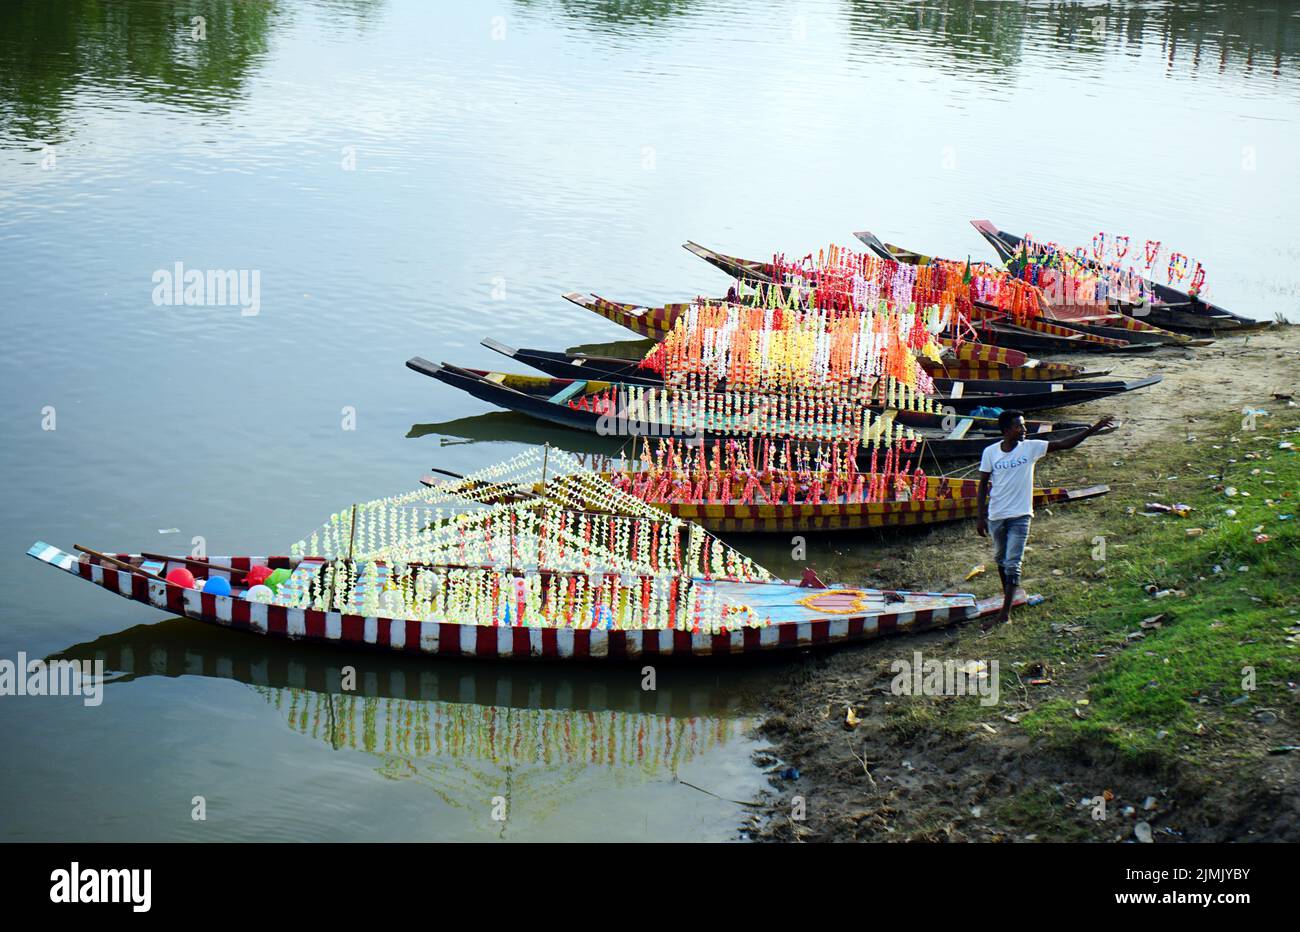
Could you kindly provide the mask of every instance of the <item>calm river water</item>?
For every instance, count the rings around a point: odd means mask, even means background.
[[[629,339],[626,333],[559,298],[570,289],[652,304],[720,291],[726,279],[678,247],[688,237],[739,255],[801,254],[864,229],[931,253],[990,257],[968,219],[1078,244],[1101,232],[1157,239],[1205,263],[1211,298],[1248,316],[1295,315],[1300,282],[1295,222],[1300,213],[1300,19],[1290,3],[1108,3],[598,0],[299,0],[295,2],[14,0],[0,4],[0,289],[6,337],[0,360],[4,519],[0,529],[0,655],[103,657],[114,675],[98,708],[71,698],[0,697],[0,839],[735,839],[744,809],[681,784],[683,780],[730,799],[750,799],[766,778],[750,761],[756,692],[783,667],[661,669],[657,694],[641,691],[639,671],[425,664],[288,647],[161,616],[42,568],[23,554],[35,539],[121,551],[186,549],[200,536],[211,553],[278,553],[343,505],[409,489],[430,466],[466,470],[545,440],[579,451],[596,445],[501,414],[402,367],[412,354],[488,368],[502,362],[479,339],[552,349]],[[256,272],[255,304],[174,308],[155,304],[155,274],[177,267]],[[338,689],[338,669],[351,661],[363,672],[356,694]],[[784,544],[751,549],[779,571]],[[835,544],[812,540],[812,556],[833,562]],[[510,800],[506,822],[492,819],[492,797]],[[207,821],[191,819],[194,796],[206,798]]]

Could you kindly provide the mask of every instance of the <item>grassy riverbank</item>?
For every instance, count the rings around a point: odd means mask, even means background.
[[[1299,753],[1277,750],[1300,744],[1300,517],[1300,408],[1272,395],[1294,390],[1300,354],[1297,327],[1262,336],[1219,341],[1211,348],[1124,361],[1124,374],[1162,370],[1167,379],[1151,393],[1088,407],[1087,416],[1116,412],[1127,421],[1119,432],[1043,461],[1040,482],[1073,486],[1106,482],[1113,491],[1103,498],[1039,510],[1026,559],[1026,587],[1049,598],[986,636],[972,626],[806,658],[767,699],[773,713],[763,728],[777,756],[800,771],[799,779],[776,782],[780,798],[753,834],[771,840],[1120,840],[1150,837],[1156,841],[1300,839]],[[904,540],[859,569],[866,582],[993,593],[998,583],[988,544],[964,525]],[[999,703],[987,707],[975,696],[895,696],[891,663],[919,652],[927,659],[998,662]],[[1191,506],[1186,516],[1146,510],[1154,503]],[[1081,801],[1108,796],[1104,819]],[[806,819],[789,818],[796,795],[804,798]],[[967,582],[963,577],[978,563],[989,569]],[[1243,424],[1242,407],[1266,411]],[[849,708],[860,724],[845,725]]]

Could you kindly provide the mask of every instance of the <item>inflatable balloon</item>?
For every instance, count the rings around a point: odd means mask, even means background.
[[[229,596],[231,593],[231,588],[228,580],[223,577],[216,576],[207,578],[203,590],[205,593],[218,596]]]
[[[272,575],[272,571],[268,566],[258,565],[250,568],[245,578],[245,584],[251,588],[262,584]]]
[[[264,585],[259,584],[250,588],[245,594],[244,597],[247,601],[259,603],[268,604],[272,601],[274,594],[270,588]]]
[[[168,572],[166,576],[166,582],[185,588],[195,588],[195,579],[192,573],[187,569],[183,567],[177,567]]]
[[[277,592],[281,584],[291,576],[288,569],[280,568],[273,571],[263,583],[273,591],[271,592]]]

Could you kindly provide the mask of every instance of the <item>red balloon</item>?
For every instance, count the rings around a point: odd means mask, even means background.
[[[245,578],[245,583],[248,588],[258,585],[263,584],[267,578],[271,575],[272,571],[270,567],[262,565],[257,565],[250,568]]]
[[[168,572],[166,576],[167,582],[185,588],[195,588],[195,578],[189,570],[183,567],[177,567]]]

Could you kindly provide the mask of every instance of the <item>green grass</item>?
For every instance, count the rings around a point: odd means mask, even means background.
[[[1285,439],[1300,445],[1300,408],[1275,408],[1272,416],[1257,419],[1254,431],[1242,430],[1241,415],[1195,424],[1196,443],[1156,443],[1120,468],[1090,462],[1089,477],[1113,475],[1113,491],[1094,507],[1060,516],[1062,521],[1085,521],[1089,531],[1051,555],[1056,565],[1070,567],[1069,575],[1042,580],[1048,603],[1019,612],[1014,623],[979,641],[969,630],[955,647],[961,655],[1001,659],[1003,701],[1029,698],[1030,710],[1017,712],[1020,727],[1037,740],[1082,750],[1106,749],[1134,760],[1157,762],[1263,753],[1268,736],[1254,725],[1254,714],[1272,708],[1294,743],[1295,695],[1286,683],[1300,679],[1300,645],[1288,641],[1300,627],[1300,517],[1280,518],[1300,511],[1300,453],[1277,446]],[[930,729],[961,733],[989,720],[1003,729],[1005,708],[990,710],[971,701],[910,700],[893,706],[890,726],[903,736]],[[1147,501],[1192,505],[1189,517],[1143,514]],[[1037,663],[1048,667],[1051,687],[1025,686],[1021,675]],[[1093,560],[1095,535],[1106,537],[1105,560]],[[1186,593],[1157,599],[1144,590],[1148,586]],[[1159,628],[1141,628],[1142,619],[1168,613]],[[1254,690],[1243,690],[1244,667],[1254,669]],[[1215,486],[1234,486],[1239,494],[1229,497]],[[1202,528],[1203,534],[1189,538],[1188,528]]]

